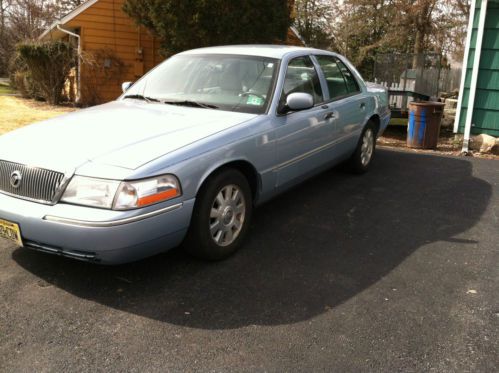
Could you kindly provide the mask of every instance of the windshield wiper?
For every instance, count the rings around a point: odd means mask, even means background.
[[[164,100],[163,103],[171,105],[185,106],[203,108],[216,109],[220,108],[218,106],[210,104],[187,100],[179,101],[172,101]]]
[[[159,102],[159,100],[154,98],[145,96],[138,94],[130,94],[132,95],[127,95],[123,97],[124,99],[128,98],[132,99],[136,99],[143,100],[147,102]]]

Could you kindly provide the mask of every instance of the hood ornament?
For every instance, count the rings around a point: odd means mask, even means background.
[[[13,188],[17,189],[20,187],[22,180],[22,175],[20,171],[15,171],[11,173],[10,178],[10,184]]]

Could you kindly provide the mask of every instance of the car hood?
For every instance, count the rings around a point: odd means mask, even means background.
[[[65,172],[72,172],[81,165],[91,162],[131,169],[135,169],[161,156],[226,129],[251,119],[257,115],[199,108],[183,107],[132,100],[117,101],[65,115],[16,130],[0,137],[0,159]]]

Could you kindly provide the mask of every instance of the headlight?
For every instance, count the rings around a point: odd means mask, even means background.
[[[100,179],[78,176],[73,177],[64,194],[61,201],[73,204],[104,208],[118,210],[125,210],[138,208],[147,206],[175,198],[181,195],[181,188],[178,179],[172,175],[166,175],[137,181],[120,181]]]
[[[154,204],[178,197],[181,195],[181,190],[180,183],[176,177],[172,175],[166,175],[137,181],[122,182],[119,188],[114,205],[114,209],[119,210],[124,210],[138,208]]]
[[[94,207],[106,208],[111,209],[113,205],[114,198],[117,190],[120,185],[120,181],[100,179],[78,176],[74,176],[67,188],[62,198],[62,201],[69,203]]]

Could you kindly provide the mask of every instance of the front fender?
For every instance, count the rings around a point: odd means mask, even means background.
[[[256,200],[262,188],[262,179],[261,175],[256,168],[247,158],[243,157],[235,157],[231,159],[222,159],[216,162],[206,169],[206,173],[205,171],[200,178],[196,188],[196,196],[198,195],[199,191],[209,177],[215,173],[219,170],[225,167],[233,167],[241,170],[245,174],[250,170],[250,171],[256,179],[255,192],[256,192],[254,198]],[[253,180],[247,180],[251,183]]]

